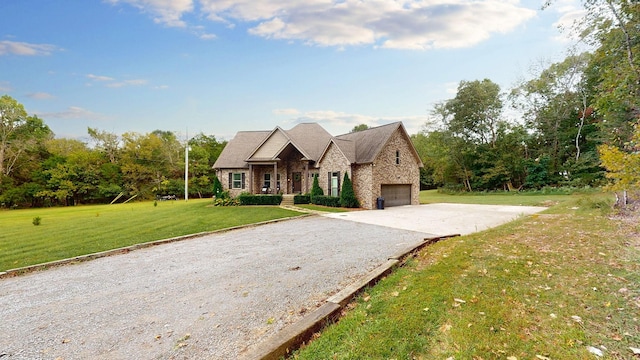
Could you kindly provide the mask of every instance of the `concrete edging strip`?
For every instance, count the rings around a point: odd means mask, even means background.
[[[253,347],[248,352],[241,356],[241,359],[250,360],[273,360],[288,356],[292,352],[311,339],[314,333],[323,329],[329,321],[336,320],[342,309],[368,286],[374,285],[393,270],[393,268],[425,247],[445,239],[460,236],[460,234],[453,234],[426,238],[420,243],[391,257],[387,261],[370,272],[365,276],[327,299],[326,303],[316,310],[305,316],[299,321],[288,326],[272,337],[267,339]]]
[[[343,307],[345,306],[366,287],[375,284],[383,277],[392,271],[392,269],[401,261],[394,259],[390,259],[372,271],[363,278],[348,286],[334,295],[327,299],[328,302],[337,304]]]
[[[339,304],[328,302],[300,320],[288,326],[272,337],[261,343],[256,347],[240,358],[243,359],[251,359],[276,360],[287,355],[291,351],[297,349],[303,343],[309,340],[315,332],[319,331],[329,322],[337,317],[342,308]]]

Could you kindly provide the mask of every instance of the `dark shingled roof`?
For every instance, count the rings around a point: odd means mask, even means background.
[[[323,127],[316,123],[302,123],[297,125],[293,128],[284,132],[289,136],[293,143],[309,156],[311,160],[317,161],[322,154],[327,144],[332,137]]]
[[[393,134],[402,124],[401,121],[389,124],[380,126],[361,131],[340,135],[336,137],[336,143],[341,149],[347,158],[353,163],[364,164],[373,162],[384,146]],[[342,149],[341,145],[346,143],[345,141],[355,144],[355,160],[351,160],[349,153],[351,150],[347,148]]]
[[[224,168],[244,168],[249,166],[245,160],[255,150],[256,146],[262,142],[273,131],[239,131],[232,140],[227,143],[214,165],[213,168],[217,169]]]
[[[350,163],[365,164],[373,162],[397,129],[402,129],[404,134],[408,136],[401,121],[364,130],[333,137],[317,123],[302,123],[287,131],[276,127],[276,130],[281,130],[289,138],[290,142],[312,161],[319,161],[332,142],[337,146]],[[229,168],[248,168],[247,160],[268,138],[274,131],[241,131],[227,144],[214,165],[214,169]],[[414,154],[422,167],[418,154],[414,150]]]
[[[234,138],[226,145],[213,167],[214,169],[227,168],[247,168],[249,164],[245,161],[257,150],[257,147],[264,143],[267,139],[275,130],[270,131],[244,131],[238,132]],[[284,130],[280,129],[301,152],[312,160],[316,161],[322,154],[327,144],[332,137],[326,130],[316,123],[302,123],[289,130]]]

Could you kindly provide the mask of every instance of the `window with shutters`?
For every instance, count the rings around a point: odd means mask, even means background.
[[[232,188],[235,189],[239,189],[243,188],[242,175],[242,173],[233,173],[232,176]]]

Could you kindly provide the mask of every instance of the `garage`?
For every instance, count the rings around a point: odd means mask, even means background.
[[[385,207],[399,206],[404,205],[411,205],[411,184],[388,184],[386,185],[381,185],[381,195],[384,199],[384,203]]]

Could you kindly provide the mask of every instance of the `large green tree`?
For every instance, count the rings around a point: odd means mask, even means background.
[[[448,120],[447,128],[455,135],[476,144],[489,144],[494,146],[497,138],[497,130],[500,122],[503,109],[503,104],[499,85],[486,78],[481,81],[477,80],[473,81],[461,81],[458,87],[456,97],[446,102],[445,106],[446,110],[451,116]]]
[[[425,166],[422,183],[428,183],[427,175],[433,184],[463,188],[469,191],[503,188],[509,189],[522,187],[525,176],[523,164],[526,156],[525,142],[527,134],[522,127],[509,125],[502,117],[503,107],[502,94],[498,85],[488,79],[480,81],[462,81],[454,98],[437,104],[432,111],[432,122],[422,133],[412,138]]]
[[[23,157],[27,156],[28,152],[36,150],[44,140],[53,136],[51,130],[45,125],[43,121],[36,116],[29,116],[22,105],[8,95],[3,95],[0,99],[0,176],[9,176]]]
[[[596,149],[599,137],[597,131],[597,118],[591,106],[594,91],[589,65],[592,57],[588,52],[576,55],[569,55],[563,61],[552,64],[531,79],[514,88],[511,93],[511,100],[515,108],[521,112],[527,127],[532,135],[527,143],[528,152],[535,161],[528,164],[534,180],[528,184],[535,187],[566,182],[576,185],[589,185],[598,179],[598,159]]]

